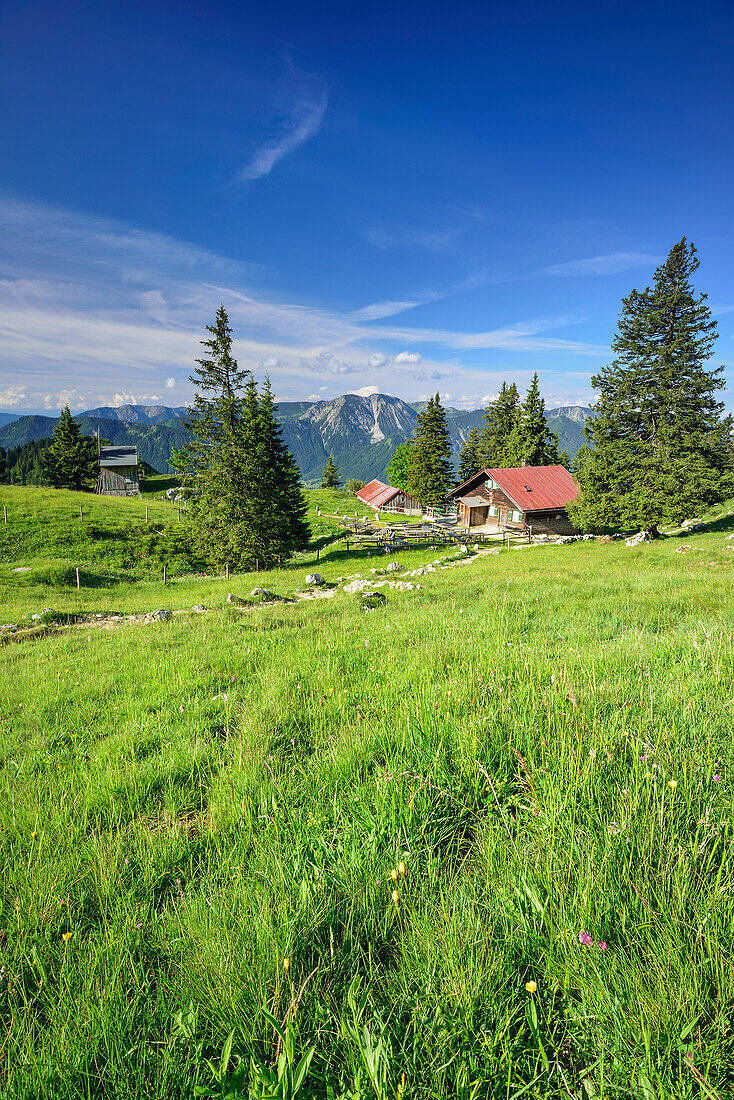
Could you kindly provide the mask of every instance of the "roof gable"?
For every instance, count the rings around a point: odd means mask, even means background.
[[[487,477],[492,479],[512,502],[523,512],[544,510],[564,507],[576,498],[579,492],[579,487],[570,473],[563,465],[505,468],[488,468],[483,472]]]
[[[376,509],[386,504],[396,496],[404,491],[385,484],[378,479],[374,479],[369,482],[361,489],[357,491],[356,495],[358,499]]]

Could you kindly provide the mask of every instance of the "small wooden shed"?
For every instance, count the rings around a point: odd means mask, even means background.
[[[140,495],[140,489],[138,469],[138,454],[136,446],[102,446],[99,452],[99,472],[95,492],[102,495],[135,496]]]
[[[391,513],[400,513],[410,515],[421,514],[420,504],[411,496],[402,490],[385,484],[377,479],[373,479],[356,493],[357,498],[376,512],[383,511]]]
[[[486,468],[454,489],[446,496],[458,505],[459,525],[469,528],[480,528],[491,531],[527,532],[564,535],[577,533],[566,512],[566,505],[576,498],[580,489],[569,471],[560,465],[537,467],[526,465],[514,468]]]

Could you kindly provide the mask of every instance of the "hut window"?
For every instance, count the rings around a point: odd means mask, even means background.
[[[512,521],[518,523],[522,522],[523,517],[523,513],[519,511],[512,511]]]
[[[498,510],[496,506],[490,506],[489,510],[489,514],[492,516],[496,516],[498,512]]]

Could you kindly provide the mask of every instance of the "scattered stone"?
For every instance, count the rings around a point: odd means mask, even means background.
[[[8,623],[6,624],[0,624],[0,636],[6,634],[10,634],[14,633],[19,629],[19,625],[14,623]]]
[[[402,568],[400,563],[396,561],[392,561],[387,564],[385,568],[385,572],[389,573],[393,573],[401,570]]]
[[[202,604],[192,605],[192,611],[197,613],[201,613],[206,611],[206,607]]]
[[[16,567],[12,569],[12,573],[24,573],[32,571],[30,567]]]
[[[165,497],[170,501],[174,501],[176,499],[177,495],[181,493],[181,487],[177,487],[173,488],[169,488],[165,493]]]
[[[694,547],[688,544],[684,544],[676,548],[676,553],[683,553],[694,552],[698,550],[703,550],[703,548],[698,547]]]
[[[315,572],[307,575],[304,583],[308,586],[312,585],[315,586],[319,586],[325,584],[324,579],[319,573]]]
[[[172,618],[172,613],[170,610],[162,609],[157,609],[159,610],[152,611],[142,616],[140,621],[144,623],[150,623],[167,621]]]
[[[30,619],[37,622],[46,620],[53,615],[53,611],[50,607],[46,607],[39,612],[30,615]]]
[[[650,536],[648,531],[641,531],[630,538],[626,540],[626,547],[634,547],[650,541]]]
[[[240,597],[232,593],[228,593],[226,597],[226,603],[229,605],[246,606],[246,601]],[[255,591],[260,591],[256,589]]]

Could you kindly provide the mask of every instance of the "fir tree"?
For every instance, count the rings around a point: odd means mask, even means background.
[[[412,459],[411,443],[409,440],[398,445],[386,468],[386,475],[389,485],[409,493],[411,463]]]
[[[655,272],[653,286],[625,297],[613,345],[615,359],[591,380],[599,395],[584,431],[590,446],[582,448],[577,457],[577,475],[582,491],[569,511],[576,525],[598,529],[607,526],[643,528],[656,535],[662,523],[679,522],[734,492],[732,437],[732,417],[722,417],[723,406],[714,396],[724,385],[723,367],[708,367],[716,337],[716,326],[703,294],[697,295],[690,280],[699,265],[695,247],[684,238],[672,248],[665,262]]]
[[[4,447],[0,446],[0,484],[5,484],[8,480],[7,457],[6,451]]]
[[[337,488],[341,485],[341,481],[338,469],[333,460],[332,456],[329,456],[327,463],[323,466],[321,488]]]
[[[51,445],[46,448],[43,457],[43,464],[53,487],[75,490],[90,490],[95,484],[98,472],[98,460],[95,442],[89,437],[83,436],[78,424],[72,417],[67,403],[53,429]]]
[[[484,415],[485,424],[480,433],[479,454],[480,468],[495,467],[493,468],[505,467],[514,464],[505,460],[510,437],[515,426],[519,402],[519,395],[516,385],[503,382],[500,392],[495,400],[488,407]]]
[[[481,461],[481,446],[479,429],[474,428],[470,431],[460,451],[458,474],[458,482],[461,484],[483,469],[484,465]]]
[[[210,357],[196,360],[198,366],[191,378],[198,392],[185,423],[193,438],[186,447],[171,454],[171,463],[180,473],[184,484],[194,489],[189,506],[197,548],[215,565],[250,569],[257,562],[267,567],[290,554],[307,539],[304,502],[300,490],[300,476],[275,423],[274,406],[268,382],[261,397],[250,372],[239,367],[232,353],[232,333],[225,308],[220,305],[213,325],[206,326],[212,337],[202,342]]]
[[[439,393],[429,400],[425,409],[418,414],[416,430],[411,448],[410,493],[425,507],[438,505],[442,502],[453,481],[453,467],[451,459],[451,441],[445,411],[440,402]]]
[[[557,435],[549,430],[546,419],[544,401],[540,394],[537,371],[533,377],[526,399],[518,408],[514,426],[504,451],[504,466],[520,466],[523,462],[531,466],[559,465],[560,459],[558,449],[559,441]]]

